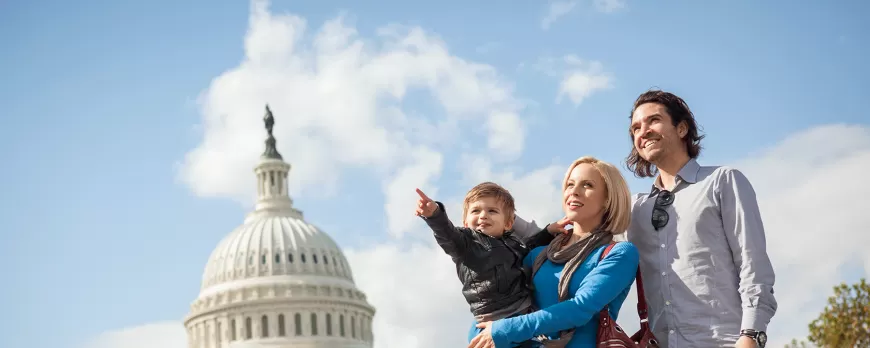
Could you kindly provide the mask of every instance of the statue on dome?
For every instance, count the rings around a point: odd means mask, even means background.
[[[266,108],[266,113],[264,117],[264,120],[267,131],[270,137],[272,136],[272,132],[274,124],[274,118],[272,113],[267,103]]]
[[[272,113],[267,103],[266,108],[266,113],[263,119],[268,133],[268,136],[265,142],[266,148],[261,157],[267,158],[276,159],[283,159],[276,147],[276,141],[272,133],[274,124],[274,118]]]

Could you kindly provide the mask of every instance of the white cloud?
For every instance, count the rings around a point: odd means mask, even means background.
[[[414,158],[413,149],[433,140],[426,130],[441,127],[462,130],[465,123],[476,126],[496,117],[511,123],[511,127],[492,127],[480,140],[512,157],[521,149],[523,127],[518,118],[510,118],[522,110],[523,105],[513,97],[512,86],[501,80],[494,68],[451,55],[445,44],[433,35],[415,27],[389,26],[380,29],[376,37],[369,39],[359,37],[355,29],[344,24],[341,17],[327,22],[315,33],[308,33],[305,19],[289,14],[271,14],[266,2],[256,1],[252,4],[251,22],[245,41],[245,57],[238,66],[217,77],[200,97],[203,142],[186,156],[179,177],[201,196],[230,196],[249,203],[255,191],[250,172],[263,148],[264,132],[261,118],[267,102],[276,116],[274,132],[279,150],[294,167],[291,177],[291,194],[305,194],[308,190],[322,194],[331,192],[343,168],[360,167],[388,173]],[[410,120],[402,106],[403,97],[410,91],[421,91],[439,103],[446,112]],[[472,135],[481,133],[469,128]]]
[[[577,5],[577,1],[554,1],[550,2],[547,8],[547,13],[541,21],[541,28],[544,30],[548,30],[553,23],[562,17],[563,17],[572,11]]]
[[[566,16],[576,9],[579,1],[573,0],[569,1],[550,1],[547,6],[546,13],[542,19],[540,24],[542,29],[546,31],[557,21]],[[595,9],[600,12],[607,13],[615,12],[625,8],[625,0],[594,0],[593,3]]]
[[[547,56],[541,57],[533,64],[533,68],[554,79],[559,79],[559,86],[555,102],[560,103],[567,97],[576,107],[591,96],[599,92],[614,88],[612,74],[605,70],[601,62],[593,60],[584,60],[574,55],[569,54],[558,58]]]
[[[442,170],[442,154],[422,147],[413,154],[414,159],[413,163],[399,170],[397,174],[385,182],[384,193],[386,197],[385,208],[388,220],[389,233],[394,237],[400,238],[404,234],[418,226],[419,218],[412,213],[419,196],[415,193],[415,188],[419,188],[430,197],[437,197],[438,189],[432,186],[431,182]]]
[[[109,331],[99,335],[86,343],[82,348],[152,348],[156,347],[167,348],[187,348],[187,341],[186,330],[180,322],[166,321]]]
[[[602,63],[595,61],[585,62],[574,56],[570,55],[563,58],[568,67],[563,74],[560,84],[556,102],[560,103],[564,97],[568,97],[575,106],[578,106],[595,92],[612,88],[612,78],[609,73],[604,72]]]
[[[596,9],[601,12],[607,13],[611,13],[625,8],[625,0],[594,0],[594,5]]]
[[[561,102],[562,98],[566,96],[576,105],[580,105],[582,101],[591,95],[595,91],[610,88],[611,86],[609,77],[605,75],[601,75],[587,72],[575,71],[567,74],[560,84],[557,102]]]
[[[493,151],[487,151],[489,156],[499,159],[511,160],[515,159],[520,155],[524,145],[524,137],[523,124],[518,114],[514,112],[494,111],[490,113],[486,123],[485,133],[489,134],[488,141],[488,149]]]

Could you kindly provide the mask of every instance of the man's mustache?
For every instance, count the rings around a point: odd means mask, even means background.
[[[641,139],[648,140],[657,140],[661,138],[659,134],[657,133],[650,132],[641,136]]]

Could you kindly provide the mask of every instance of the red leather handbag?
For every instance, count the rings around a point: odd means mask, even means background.
[[[599,328],[597,334],[597,347],[601,348],[608,347],[647,348],[659,348],[659,344],[657,340],[654,336],[649,326],[647,304],[645,298],[642,279],[639,266],[636,275],[637,293],[638,301],[637,308],[640,321],[640,330],[633,335],[629,337],[625,331],[612,319],[606,306],[599,312]],[[600,259],[603,259],[616,243],[612,243],[606,247]]]

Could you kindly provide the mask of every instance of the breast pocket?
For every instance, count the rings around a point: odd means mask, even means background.
[[[494,276],[495,286],[497,290],[500,294],[508,294],[511,290],[511,273],[506,265],[500,264],[495,267],[494,272]]]
[[[459,270],[459,277],[463,284],[473,284],[477,282],[478,276],[478,272],[471,268],[464,265],[462,265]]]

